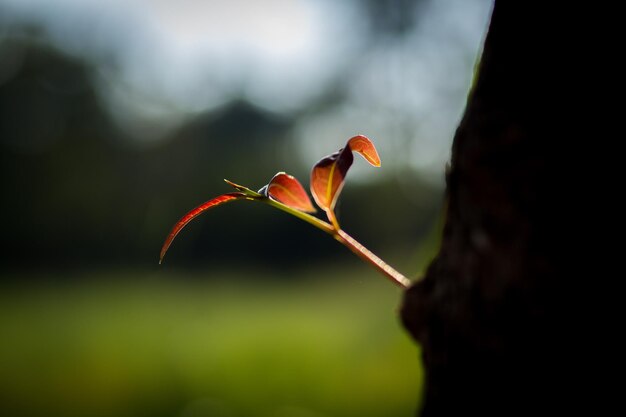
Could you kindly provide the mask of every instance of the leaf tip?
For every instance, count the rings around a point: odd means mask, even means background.
[[[367,136],[359,134],[353,137],[348,140],[348,145],[352,151],[359,153],[369,163],[373,166],[377,167],[381,167],[381,161],[377,151],[371,140]]]
[[[161,264],[165,255],[170,247],[173,241],[180,231],[192,220],[207,210],[211,208],[222,204],[231,201],[244,198],[248,199],[252,199],[244,193],[240,192],[223,194],[208,201],[193,209],[186,214],[175,224],[166,238],[161,249],[159,264]]]

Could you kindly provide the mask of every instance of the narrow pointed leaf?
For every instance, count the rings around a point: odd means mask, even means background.
[[[352,151],[360,154],[372,165],[378,167],[381,165],[381,161],[376,149],[370,139],[363,135],[358,135],[351,138],[348,142],[348,146]]]
[[[161,263],[168,249],[179,232],[192,220],[207,210],[230,201],[241,199],[250,199],[250,197],[243,193],[235,192],[237,193],[230,193],[222,195],[208,201],[193,209],[186,214],[176,223],[167,237],[161,249],[159,263]]]
[[[273,199],[295,209],[305,212],[314,213],[316,210],[304,188],[296,178],[283,172],[279,172],[272,178],[267,187],[267,193],[268,197]]]

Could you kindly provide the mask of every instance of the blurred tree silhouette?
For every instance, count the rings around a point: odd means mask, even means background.
[[[0,86],[0,136],[2,140],[1,166],[3,189],[10,202],[2,207],[2,217],[12,219],[6,232],[9,238],[3,252],[3,265],[14,262],[32,265],[38,262],[75,263],[113,259],[131,261],[155,251],[167,228],[184,207],[208,197],[219,182],[222,175],[254,171],[263,172],[263,165],[273,159],[266,156],[273,150],[264,145],[270,136],[275,144],[284,137],[288,124],[271,118],[243,103],[237,103],[215,115],[203,115],[176,133],[174,140],[165,141],[165,145],[145,150],[135,149],[110,120],[95,95],[91,83],[89,65],[43,45],[15,41],[3,49],[18,50],[22,58],[19,72]],[[164,201],[157,209],[165,210],[165,214],[146,231],[155,200]]]
[[[93,79],[97,67],[67,55],[38,40],[4,39],[0,51],[4,68],[13,60],[15,69],[0,85],[0,152],[2,187],[8,203],[3,205],[0,214],[11,221],[6,225],[1,264],[6,267],[72,267],[99,264],[144,265],[156,262],[159,245],[170,227],[185,211],[227,189],[220,179],[227,178],[253,186],[261,186],[278,171],[287,170],[307,182],[309,166],[324,155],[312,155],[305,168],[293,154],[288,139],[296,119],[267,113],[243,101],[236,101],[216,112],[199,114],[159,143],[135,145],[113,122],[94,90]],[[248,215],[249,206],[225,210],[185,231],[186,238],[178,241],[168,262],[184,259],[184,264],[247,259],[259,262],[292,262],[336,254],[338,248],[307,228],[279,214],[256,208],[253,216]],[[347,223],[357,235],[361,232],[373,241],[376,237],[389,236],[373,245],[374,249],[383,243],[415,241],[425,232],[437,213],[438,189],[425,185],[418,187],[423,195],[423,218],[405,221],[403,202],[413,206],[397,182],[387,180],[372,188],[348,187],[343,202]],[[293,228],[304,227],[297,238]],[[295,238],[302,246],[292,245]],[[387,203],[398,200],[397,206]]]

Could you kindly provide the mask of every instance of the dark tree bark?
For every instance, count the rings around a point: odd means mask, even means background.
[[[576,196],[567,185],[575,163],[568,153],[574,145],[562,126],[572,126],[572,108],[576,105],[565,92],[575,87],[568,83],[581,72],[572,56],[565,52],[562,41],[568,36],[559,25],[562,15],[546,15],[535,2],[496,1],[476,80],[454,139],[451,162],[447,175],[447,210],[443,239],[439,254],[430,266],[425,277],[406,292],[401,314],[404,325],[421,345],[426,378],[422,416],[467,415],[534,415],[550,413],[561,415],[578,407],[585,382],[576,373],[584,364],[578,356],[583,356],[576,337],[576,309],[568,289],[579,284],[570,271],[575,238],[568,214],[576,204]]]

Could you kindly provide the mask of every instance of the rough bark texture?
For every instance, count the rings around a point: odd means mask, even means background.
[[[567,102],[562,92],[568,89],[565,72],[577,70],[561,53],[561,33],[554,16],[543,16],[536,3],[496,1],[476,81],[454,140],[451,163],[447,176],[447,210],[442,247],[423,280],[410,288],[405,295],[401,316],[405,326],[421,345],[426,378],[422,416],[467,415],[533,415],[551,413],[561,415],[579,404],[578,387],[586,382],[576,378],[576,368],[584,365],[570,360],[577,355],[575,333],[569,324],[574,318],[567,288],[577,284],[568,273],[567,266],[576,260],[567,257],[574,243],[567,213],[575,199],[567,186],[571,165],[559,126],[564,121],[556,109],[567,110],[575,104]]]

